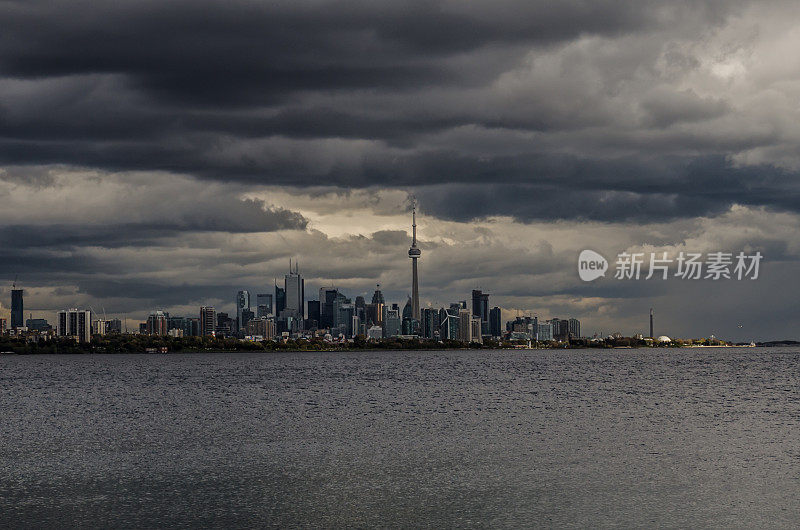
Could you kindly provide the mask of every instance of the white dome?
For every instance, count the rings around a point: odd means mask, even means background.
[[[659,341],[657,342],[671,342],[671,339],[667,336],[659,336],[657,340]]]

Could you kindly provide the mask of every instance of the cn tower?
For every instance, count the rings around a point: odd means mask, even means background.
[[[412,244],[408,252],[408,256],[412,259],[412,318],[420,322],[419,288],[418,285],[418,267],[417,263],[421,253],[420,249],[417,247],[416,230],[416,203],[412,207],[412,225],[413,237]]]

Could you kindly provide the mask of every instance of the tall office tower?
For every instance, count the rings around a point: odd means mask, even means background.
[[[364,325],[366,322],[366,304],[365,300],[363,296],[356,296],[354,303],[355,310],[355,314],[359,319],[359,325]],[[354,332],[354,335],[361,334]]]
[[[91,339],[91,311],[72,308],[68,310],[63,310],[58,313],[57,335],[60,337],[76,337],[79,342],[89,342]]]
[[[148,316],[147,323],[147,335],[166,336],[168,332],[168,323],[169,315],[161,311],[155,311]]]
[[[480,290],[472,290],[472,312],[475,317],[478,317],[481,322],[481,335],[489,335],[489,306],[488,301],[489,297],[489,293],[484,293]]]
[[[351,319],[351,325],[350,327],[351,331],[349,337],[355,337],[358,335],[366,335],[365,331],[363,328],[363,323],[360,317],[356,314],[354,314]]]
[[[412,244],[408,252],[409,259],[412,259],[412,318],[418,322],[420,319],[419,293],[418,280],[418,267],[417,263],[421,253],[420,249],[417,247],[416,230],[416,204],[412,208],[412,231],[413,235]]]
[[[338,328],[340,333],[347,335],[347,331],[351,325],[352,321],[352,317],[355,313],[355,309],[350,299],[337,291],[332,305],[333,309],[333,319],[331,328]]]
[[[571,338],[581,338],[580,325],[580,321],[574,318],[570,318],[568,322],[569,330],[569,334]]]
[[[216,312],[214,307],[208,306],[204,306],[200,308],[199,323],[199,334],[202,336],[215,336],[216,320]]]
[[[397,336],[401,333],[401,324],[400,311],[397,307],[392,309],[386,309],[384,318],[383,335],[385,338]]]
[[[11,328],[19,328],[23,327],[24,314],[23,303],[23,289],[12,289],[11,294],[12,294],[11,313]]]
[[[334,303],[339,295],[338,290],[334,288],[321,288],[319,292],[320,313],[319,324],[320,329],[331,328],[334,324]]]
[[[299,273],[299,267],[296,261],[294,271],[291,270],[291,261],[289,273],[285,275],[285,298],[286,296],[285,308],[291,315],[300,320],[304,319],[305,315],[304,300],[304,279]]]
[[[364,315],[365,323],[368,327],[370,326],[377,325],[380,319],[378,312],[378,305],[370,303],[365,305],[364,310]]]
[[[241,290],[237,292],[235,304],[236,306],[236,324],[237,328],[236,331],[244,330],[244,326],[242,316],[242,310],[250,310],[250,293],[246,290]]]
[[[490,310],[489,315],[489,334],[493,337],[500,337],[502,334],[502,327],[501,310],[499,307],[495,307]]]
[[[385,305],[385,299],[383,294],[381,290],[380,289],[380,284],[377,284],[372,299],[372,303],[375,304],[380,304]]]
[[[375,307],[374,312],[376,316],[375,321],[374,319],[373,324],[377,325],[382,326],[385,303],[385,299],[383,294],[380,289],[380,284],[377,284],[376,289],[373,295],[372,299],[372,303]]]
[[[284,288],[279,287],[275,284],[275,312],[274,314],[277,318],[286,307],[286,292]]]
[[[255,313],[250,309],[244,309],[241,313],[241,320],[239,321],[240,331],[244,331],[249,321],[253,320],[255,317]]]
[[[650,338],[654,338],[654,321],[653,323],[654,317],[654,313],[652,307],[650,310]]]
[[[264,293],[256,295],[257,305],[257,309],[256,314],[257,318],[267,317],[273,314],[272,306],[273,304],[273,294]]]
[[[320,320],[320,300],[309,300],[307,303],[307,320],[309,324],[308,329],[318,328]]]

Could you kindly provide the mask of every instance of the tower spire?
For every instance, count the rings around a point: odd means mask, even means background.
[[[414,202],[412,206],[412,231],[413,233],[412,246],[416,246],[417,241],[416,236],[416,203]]]
[[[412,293],[411,298],[412,314],[412,318],[419,322],[420,318],[418,279],[418,262],[421,252],[417,245],[416,230],[416,200],[413,198],[412,207],[412,243],[407,255],[412,259]]]

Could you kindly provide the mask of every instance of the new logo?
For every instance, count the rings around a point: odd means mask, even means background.
[[[581,279],[586,282],[592,281],[600,277],[604,276],[608,268],[608,262],[601,254],[589,249],[581,251],[578,260],[578,273]]]

